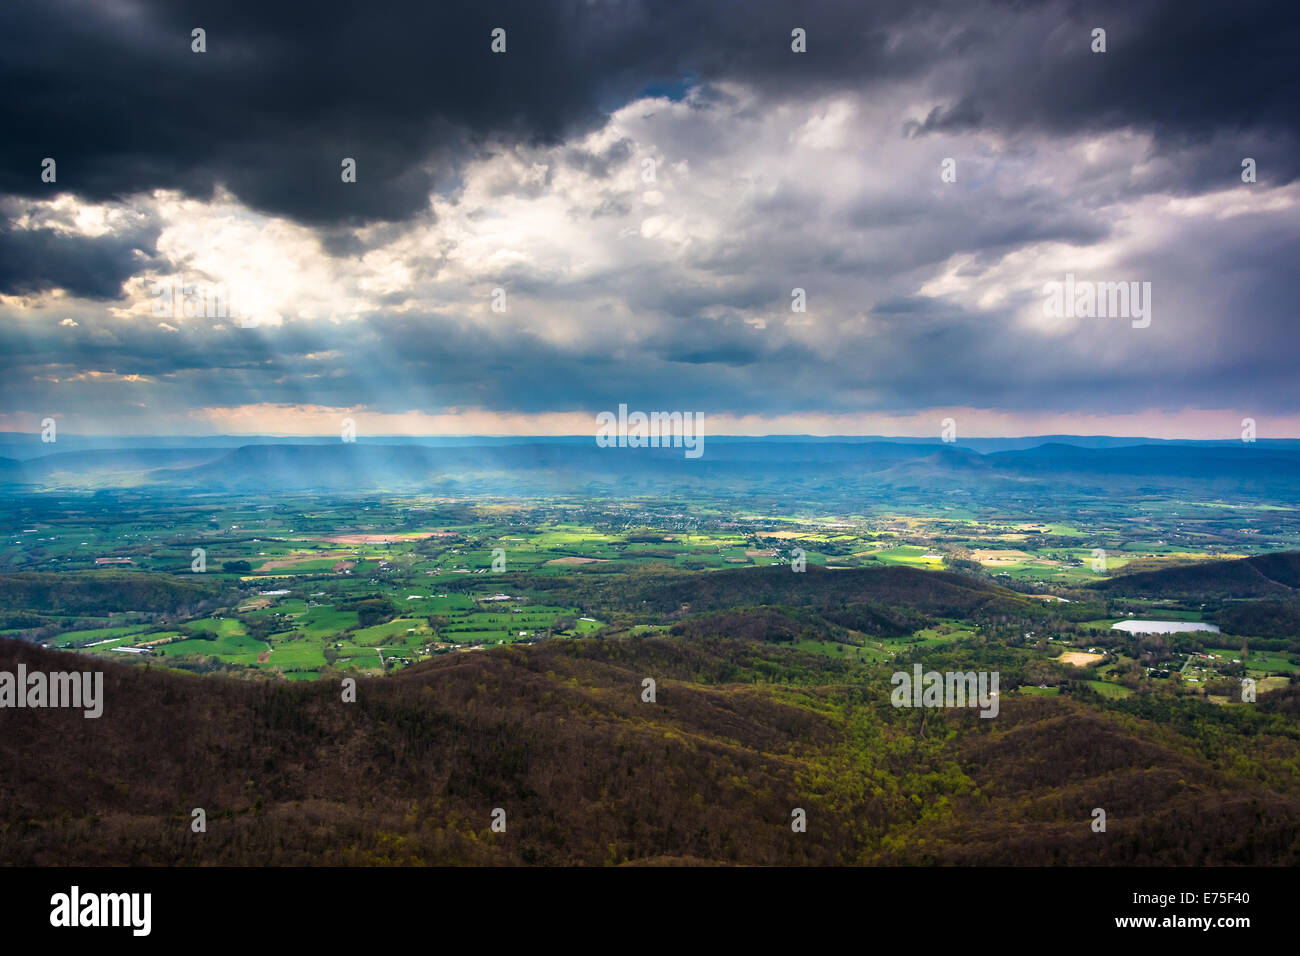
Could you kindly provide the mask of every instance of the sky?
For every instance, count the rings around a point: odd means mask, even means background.
[[[1262,437],[1300,437],[1296,362],[1300,292],[1300,5],[1278,2],[731,2],[206,2],[191,0],[16,0],[0,11],[0,431],[38,432],[47,417],[71,435],[334,434],[349,417],[360,434],[588,434],[604,410],[701,412],[711,434],[938,435],[949,418],[962,438],[1063,433],[1233,439],[1250,417]],[[1076,286],[1125,282],[1145,316],[1052,313],[1047,289],[1069,277]]]

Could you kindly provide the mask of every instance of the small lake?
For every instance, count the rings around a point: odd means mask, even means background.
[[[1197,622],[1175,621],[1153,621],[1125,620],[1112,625],[1111,629],[1121,630],[1133,634],[1159,634],[1204,631],[1219,633],[1221,628],[1214,625]]]

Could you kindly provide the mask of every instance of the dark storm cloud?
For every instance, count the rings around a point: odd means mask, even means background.
[[[1266,147],[1261,178],[1287,182],[1298,173],[1294,55],[1300,44],[1300,7],[1257,0],[1235,3],[1036,3],[902,2],[791,4],[745,0],[702,3],[572,2],[425,2],[376,4],[271,0],[234,4],[179,0],[48,0],[0,6],[0,126],[7,134],[0,166],[0,192],[34,197],[67,190],[98,201],[164,186],[202,197],[224,184],[249,206],[315,225],[409,218],[426,209],[429,191],[454,188],[458,165],[487,142],[552,143],[602,123],[604,112],[636,95],[692,78],[705,87],[723,80],[742,80],[775,102],[843,88],[924,76],[941,104],[916,119],[915,132],[981,128],[1060,130],[1151,129],[1164,149],[1194,148],[1224,130]],[[1088,33],[1096,25],[1108,29],[1108,53],[1091,54]],[[343,156],[358,160],[358,181],[343,189],[339,176]],[[39,163],[47,155],[60,163],[57,184],[41,183]],[[808,54],[790,53],[790,30],[807,29]],[[490,53],[490,31],[507,28],[507,54]],[[190,52],[190,30],[206,29],[208,53]],[[1219,165],[1203,162],[1192,169],[1201,180],[1215,175]],[[618,160],[612,155],[575,160],[600,165]]]
[[[1003,130],[1030,129],[1068,133],[1133,128],[1152,132],[1162,152],[1208,144],[1217,133],[1230,133],[1240,141],[1260,143],[1270,131],[1281,138],[1269,152],[1269,181],[1288,182],[1300,174],[1297,132],[1300,128],[1295,53],[1300,46],[1300,8],[1296,4],[1257,0],[1239,3],[1110,0],[1061,6],[1050,4],[1017,6],[1015,16],[985,30],[972,48],[987,68],[967,70],[946,85],[950,94],[984,114],[984,123]],[[1092,28],[1106,29],[1107,52],[1093,54],[1090,45]],[[1221,180],[1217,175],[1184,182],[1190,188]]]
[[[96,300],[113,300],[120,295],[125,281],[153,261],[153,248],[157,238],[157,229],[97,238],[62,233],[49,228],[15,229],[0,221],[0,293],[27,295],[60,288],[75,296]]]
[[[42,6],[0,5],[1,194],[118,198],[165,186],[204,198],[223,185],[249,206],[310,224],[338,279],[339,321],[294,317],[319,286],[306,245],[290,240],[266,254],[284,257],[286,323],[247,329],[115,314],[55,298],[0,318],[0,410],[78,408],[102,414],[270,403],[426,411],[470,407],[509,412],[587,411],[618,406],[745,414],[923,409],[947,406],[1087,413],[1190,406],[1293,411],[1297,235],[1278,187],[1299,171],[1294,69],[1298,8],[1284,4],[1092,3],[556,3],[208,4],[179,0],[58,1]],[[125,278],[182,267],[204,231],[179,229],[174,262],[153,263],[159,221],[176,224],[176,210],[137,203],[131,226],[99,237],[76,235],[75,203],[18,227],[18,200],[0,231],[0,291],[116,299]],[[1021,320],[1041,302],[1034,256],[1068,265],[1077,250],[1079,263],[1105,262],[1103,279],[1152,279],[1157,309],[1150,329],[1100,319],[1046,332]],[[664,159],[658,182],[629,186],[631,164],[649,153]],[[640,94],[668,98],[644,106],[661,124],[606,114]],[[510,314],[483,321],[485,291],[499,284],[510,292]],[[1168,209],[1170,196],[1212,193],[1195,216]],[[940,184],[936,166],[950,146],[962,169],[957,183]],[[1240,159],[1259,159],[1259,186],[1240,183]],[[506,56],[488,52],[492,27],[509,29]],[[358,159],[358,184],[339,183],[341,157]],[[791,314],[791,287],[807,287],[809,314]],[[608,122],[624,125],[613,140],[577,137]],[[189,52],[191,27],[207,29],[208,54]],[[39,182],[42,157],[58,159],[58,183]],[[808,29],[808,54],[790,53],[789,32]],[[1107,29],[1108,53],[1090,53],[1090,30]],[[842,129],[835,126],[835,100],[851,100]],[[545,233],[550,249],[528,244],[538,221]]]

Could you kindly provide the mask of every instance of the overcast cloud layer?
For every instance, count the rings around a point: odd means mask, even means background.
[[[703,411],[715,432],[935,434],[948,415],[966,435],[1089,432],[1232,438],[1250,416],[1264,436],[1300,436],[1296,365],[1300,246],[1300,8],[1291,3],[642,3],[588,2],[316,4],[44,0],[0,8],[0,429],[34,431],[45,416],[83,433],[336,433],[345,414],[365,432],[588,433],[595,412],[618,408]],[[1069,274],[1082,281],[1151,283],[1150,323],[1044,315],[1044,285]],[[160,282],[239,294],[241,319],[158,313]],[[206,29],[207,53],[191,52],[192,28]],[[807,53],[791,51],[793,28],[807,30]],[[341,182],[342,159],[356,159],[357,182]],[[491,52],[493,28],[506,29],[506,53]],[[1106,53],[1091,52],[1095,27],[1106,29]],[[42,182],[43,158],[57,161],[57,181]],[[1255,160],[1257,182],[1243,183],[1242,159]],[[805,290],[807,311],[791,311],[794,288]],[[940,178],[945,159],[955,160],[956,182]]]

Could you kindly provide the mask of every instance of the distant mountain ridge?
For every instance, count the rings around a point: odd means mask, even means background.
[[[1113,448],[1139,446],[1234,446],[1242,444],[1238,439],[1164,439],[1129,436],[1046,435],[986,438],[960,438],[949,444],[934,436],[845,435],[841,436],[791,435],[739,436],[710,434],[707,441],[720,443],[873,444],[922,445],[964,448],[983,453],[1029,449],[1048,444],[1060,444],[1083,448]],[[57,443],[44,443],[39,433],[0,432],[0,456],[22,460],[68,451],[170,449],[234,449],[250,445],[324,445],[340,443],[336,436],[216,435],[184,436],[150,435],[113,437],[74,435],[60,432]],[[440,436],[360,435],[356,444],[371,445],[410,445],[430,447],[469,447],[532,444],[590,445],[593,441],[592,434],[540,436],[448,435]],[[1260,438],[1254,443],[1258,447],[1300,449],[1300,438]]]
[[[690,459],[682,448],[600,448],[593,442],[543,441],[470,445],[331,443],[248,444],[235,448],[216,446],[62,451],[24,460],[0,458],[0,483],[12,489],[145,487],[208,492],[394,491],[469,494],[659,494],[674,491],[828,490],[849,493],[896,490],[985,493],[1043,490],[1096,494],[1186,491],[1213,495],[1237,491],[1292,500],[1300,488],[1300,444],[1154,444],[1096,447],[1051,442],[1028,448],[982,453],[952,444],[886,441],[717,440],[705,437],[703,457]]]

